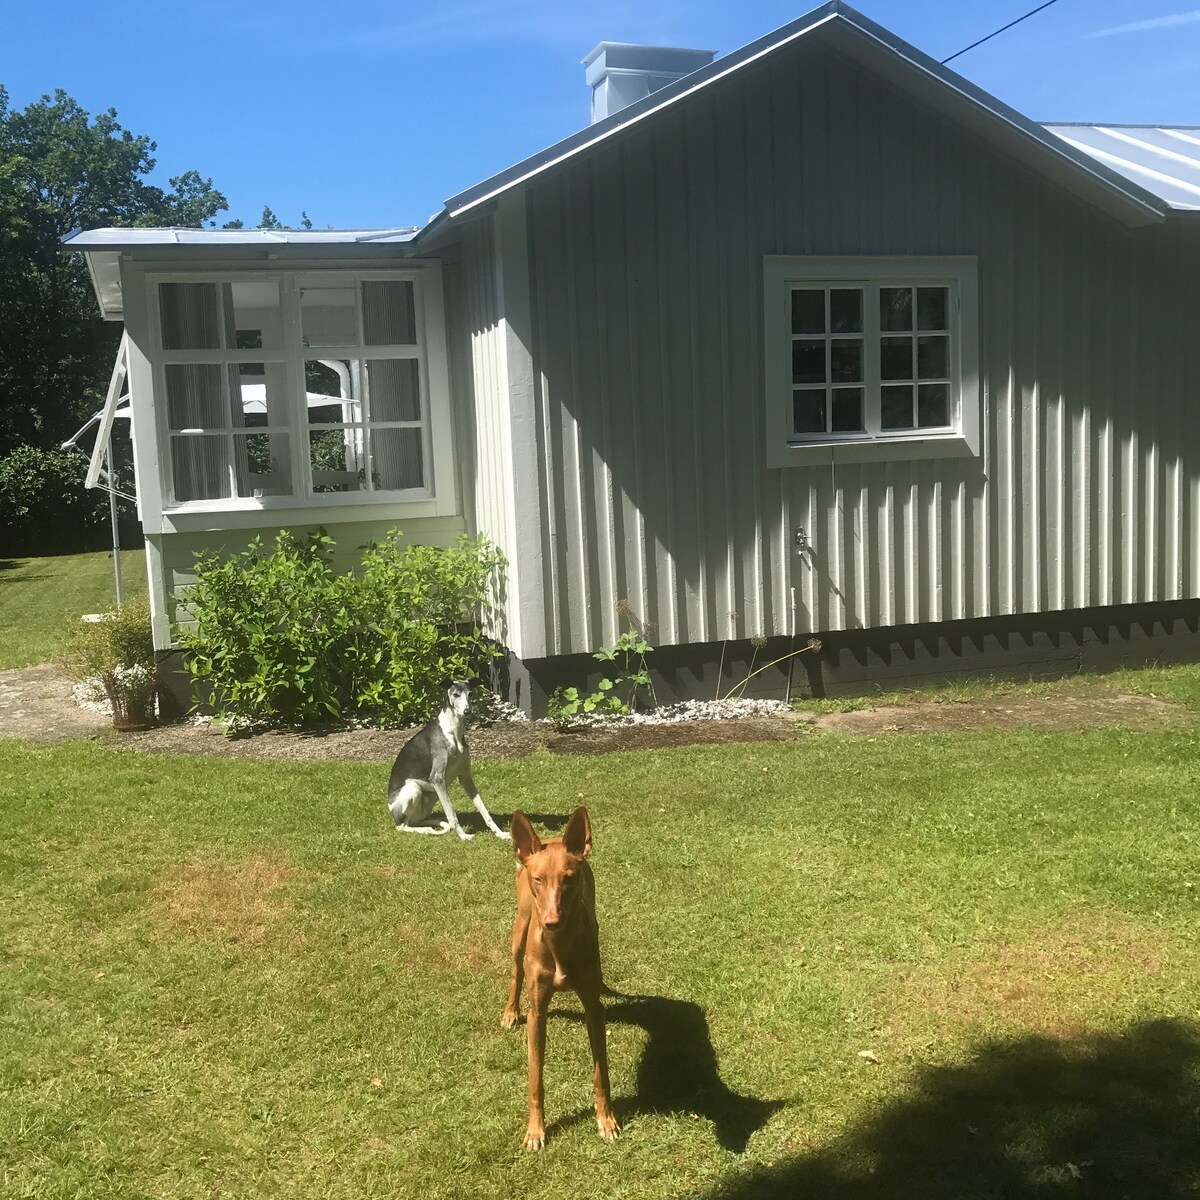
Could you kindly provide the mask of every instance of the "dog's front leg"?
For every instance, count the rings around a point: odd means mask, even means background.
[[[621,1130],[612,1107],[606,1041],[606,1020],[604,1010],[599,998],[599,979],[577,989],[585,1010],[585,1016],[589,1040],[594,1062],[594,1090],[596,1119],[599,1135],[605,1140],[614,1141]]]
[[[433,784],[447,819],[447,827],[455,830],[461,840],[469,840],[474,836],[463,829],[461,825],[449,796],[445,779],[435,780]]]
[[[528,913],[519,907],[513,930],[511,944],[512,966],[508,999],[501,1018],[501,1026],[505,1029],[511,1029],[519,1022],[520,1016],[519,998],[524,978],[524,958],[530,918]]]
[[[501,839],[511,839],[511,834],[501,829],[494,820],[486,807],[472,776],[468,758],[462,766],[459,777],[468,794],[472,798],[472,802],[484,821],[489,830]]]
[[[527,1044],[528,1048],[528,1093],[529,1111],[527,1127],[522,1143],[522,1148],[528,1150],[541,1150],[545,1142],[543,1069],[546,1038],[547,1013],[552,992],[548,986],[538,986],[538,982],[530,977],[528,991]]]

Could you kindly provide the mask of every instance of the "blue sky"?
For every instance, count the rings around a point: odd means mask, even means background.
[[[452,195],[587,124],[589,95],[580,60],[601,39],[731,51],[797,17],[814,5],[774,0],[428,0],[418,7],[403,0],[213,0],[202,6],[164,4],[161,0],[27,2],[7,7],[0,50],[0,78],[17,108],[60,86],[92,112],[115,106],[123,126],[158,142],[159,180],[192,168],[210,176],[230,200],[230,214],[254,223],[266,203],[289,225],[305,210],[318,227],[374,227],[422,223]],[[1053,6],[951,64],[965,77],[1035,120],[1200,125],[1200,6],[1200,0],[1058,0]],[[939,60],[1035,6],[1037,0],[860,0],[858,10]]]

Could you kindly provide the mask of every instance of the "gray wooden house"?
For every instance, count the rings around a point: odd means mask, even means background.
[[[1200,130],[1038,126],[841,3],[830,3],[729,56],[603,43],[586,61],[595,121],[576,135],[451,199],[425,227],[368,232],[97,230],[67,240],[88,256],[102,311],[127,329],[113,403],[128,389],[158,645],[168,651],[176,601],[200,547],[237,548],[257,532],[324,525],[345,551],[396,525],[417,542],[481,531],[501,547],[510,564],[501,626],[515,697],[533,707],[631,619],[651,625],[663,691],[711,695],[724,642],[727,671],[765,637],[764,658],[820,638],[796,689],[1004,666],[1025,670],[1196,650],[1200,562]],[[757,680],[770,691],[785,687],[783,668]]]

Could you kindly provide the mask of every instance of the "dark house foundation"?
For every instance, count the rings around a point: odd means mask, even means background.
[[[1018,679],[1049,679],[1162,662],[1200,661],[1200,599],[904,626],[771,638],[758,647],[747,640],[658,647],[647,657],[657,702],[736,696],[777,699],[866,695],[875,692],[934,686],[978,676]],[[548,697],[559,687],[595,688],[603,672],[590,654],[523,660],[510,654],[497,682],[510,700],[534,716],[545,716]]]

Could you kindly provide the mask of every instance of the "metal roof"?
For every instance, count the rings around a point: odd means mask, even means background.
[[[102,317],[107,320],[123,320],[123,298],[120,261],[123,253],[138,250],[171,255],[176,251],[185,256],[189,250],[222,248],[242,254],[256,250],[278,253],[290,257],[311,249],[318,257],[356,246],[356,256],[369,255],[373,246],[405,246],[413,242],[420,226],[369,230],[307,230],[159,228],[110,227],[69,233],[62,241],[63,250],[84,252]]]
[[[1173,209],[1191,210],[1200,209],[1200,127],[1178,127],[1065,123],[1044,125],[1046,129],[1123,176],[1159,197]]]
[[[803,38],[818,38],[931,105],[951,113],[967,127],[1064,186],[1131,225],[1155,223],[1166,215],[1160,195],[1040,126],[840,1],[831,1],[779,29],[690,74],[446,201],[446,212],[425,228],[427,234],[451,220],[648,118],[693,93]]]
[[[412,241],[421,228],[413,226],[387,229],[351,230],[198,229],[194,228],[105,228],[72,232],[63,239],[63,247],[82,250],[134,248],[160,246],[221,245],[226,246],[331,245],[348,245],[374,243],[406,243]]]

